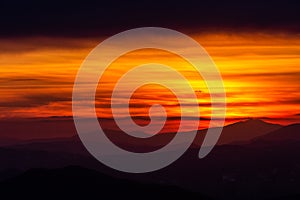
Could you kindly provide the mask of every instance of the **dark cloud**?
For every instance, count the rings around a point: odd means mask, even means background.
[[[226,105],[228,108],[245,107],[269,106],[295,105],[300,104],[300,99],[298,98],[288,98],[278,101],[263,101],[243,102],[227,102]],[[169,105],[163,103],[163,107],[168,108],[177,108],[181,106],[184,107],[196,107],[198,106],[203,108],[206,107],[210,107],[212,106],[211,102],[203,102],[196,104],[192,103],[176,104]],[[153,104],[149,103],[131,103],[130,106],[132,108],[146,108],[151,106]],[[111,108],[111,106],[108,100],[106,104],[102,101],[101,103],[96,103],[96,107],[99,108]],[[126,104],[114,104],[114,108],[126,108],[129,106]],[[214,107],[224,107],[224,103],[220,102],[221,103],[216,103],[215,102]]]
[[[169,116],[168,115],[167,120],[176,120],[174,121],[181,120],[192,120],[190,121],[197,120],[209,121],[211,120],[210,118],[202,117],[185,116]],[[150,120],[150,117],[148,116],[133,116],[129,118],[137,120],[143,120],[147,121]],[[151,118],[156,120],[159,119],[163,120],[166,118],[157,116],[152,116]],[[128,117],[122,117],[120,118],[117,119],[124,120],[128,120]],[[105,119],[110,120],[112,120],[112,118],[99,118],[99,120]]]
[[[0,101],[0,107],[13,108],[23,108],[36,107],[51,104],[49,103],[60,102],[71,102],[72,98],[62,94],[49,95],[47,94],[32,94],[28,95],[25,95],[13,101]]]
[[[227,30],[245,30],[254,28],[260,30],[295,31],[299,32],[300,28],[299,1],[285,0],[263,1],[259,0],[245,1],[236,0],[232,1],[172,1],[168,0],[164,1],[123,1],[119,0],[87,2],[89,1],[52,1],[48,0],[40,1],[25,1],[7,0],[0,3],[0,22],[1,30],[0,34],[2,37],[13,36],[32,36],[36,35],[57,36],[74,36],[72,37],[111,34],[130,28],[145,26],[160,26],[188,31]]]
[[[9,38],[1,38],[1,35],[3,30],[1,30],[0,33],[0,52],[1,54],[10,53],[26,53],[30,51],[32,52],[34,51],[38,52],[42,50],[54,50],[59,49],[67,51],[69,51],[73,49],[86,48],[90,48],[95,45],[93,40],[89,40],[88,43],[85,38],[70,38],[67,40],[64,38],[48,38],[46,33],[45,37],[41,36],[28,37],[24,38],[15,38],[17,37]],[[25,31],[24,36],[28,36]],[[97,42],[98,42],[99,38],[96,38]],[[12,36],[14,36],[14,33],[12,33]]]
[[[299,83],[300,77],[300,72],[269,72],[251,73],[245,73],[241,72],[243,73],[229,74],[224,74],[222,75],[224,79],[232,79],[241,80],[250,79],[258,81],[259,80],[271,80],[284,81],[288,80],[290,83],[293,82]]]
[[[28,88],[30,87],[31,89],[36,88],[49,88],[57,86],[61,86],[63,86],[61,85],[73,87],[73,83],[72,80],[69,81],[62,78],[47,76],[35,78],[29,78],[25,76],[15,76],[13,77],[0,77],[0,84],[2,89],[19,89]]]

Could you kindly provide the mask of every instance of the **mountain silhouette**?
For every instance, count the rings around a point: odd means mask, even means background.
[[[268,123],[262,120],[256,119],[250,119],[248,120],[242,121],[231,124],[223,127],[222,132],[218,141],[217,140],[217,145],[232,144],[234,143],[239,144],[246,143],[259,136],[261,136],[278,129],[282,127],[281,125],[276,124]],[[203,130],[199,130],[193,144],[193,147],[198,148],[201,146],[205,136],[207,132],[207,128]]]
[[[25,141],[18,139],[11,138],[5,137],[1,137],[0,144],[0,146],[7,146],[17,144],[27,143],[29,141]]]
[[[248,141],[259,136],[265,135],[282,127],[281,125],[269,123],[259,119],[248,119],[250,120],[241,121],[224,127],[220,138],[218,144],[228,144],[233,142],[237,142]]]
[[[180,158],[169,166],[158,171],[144,174],[132,174],[120,173],[105,166],[92,157],[85,149],[81,143],[78,137],[44,140],[39,140],[25,144],[1,147],[0,150],[0,180],[4,180],[6,186],[10,180],[12,183],[11,187],[18,189],[21,188],[19,180],[26,180],[22,182],[23,186],[28,184],[31,187],[35,187],[30,180],[36,180],[36,174],[43,173],[42,178],[46,175],[45,182],[54,173],[53,168],[62,168],[68,170],[62,170],[62,177],[71,169],[66,166],[75,165],[90,169],[95,169],[110,176],[145,184],[152,183],[156,185],[172,185],[205,195],[214,199],[280,199],[291,198],[299,196],[300,174],[300,149],[299,151],[300,141],[298,136],[299,128],[299,124],[295,124],[280,128],[253,139],[247,142],[233,142],[216,146],[207,157],[200,159],[198,157],[199,148],[191,148]],[[234,129],[239,130],[234,126],[248,127],[260,125],[273,127],[273,125],[259,121],[247,121],[230,125],[224,128]],[[26,175],[25,178],[21,174],[25,171],[34,168],[46,168],[39,172],[34,171],[33,175]],[[45,186],[52,188],[42,181],[35,181],[40,183],[41,187]],[[52,193],[46,190],[36,187],[45,194]],[[275,141],[271,141],[267,138],[279,138]],[[94,177],[90,175],[86,182]],[[55,179],[59,182],[65,183],[63,180]],[[56,194],[57,188],[54,188],[53,194]],[[5,191],[12,191],[6,187]],[[127,184],[126,181],[119,185]],[[59,185],[60,189],[65,186]],[[75,187],[75,191],[80,190]],[[16,187],[14,183],[18,183]]]
[[[249,120],[243,121],[228,125],[223,128],[222,132],[217,145],[222,145],[226,144],[235,143],[247,142],[253,139],[258,137],[269,133],[282,127],[281,125],[268,123],[261,120],[255,119],[251,119]],[[31,140],[19,142],[15,145],[5,145],[6,147],[9,146],[14,149],[21,149],[40,150],[52,152],[60,152],[81,154],[86,155],[88,154],[85,148],[79,139],[78,135],[72,137],[62,138],[57,138],[43,139]],[[168,133],[160,134],[154,136],[146,139],[142,138],[135,138],[127,135],[119,131],[113,130],[107,130],[107,135],[115,144],[127,150],[135,152],[148,152],[156,150],[164,146],[170,142],[174,137],[176,133]],[[193,146],[198,148],[202,143],[206,133],[207,129],[199,130],[195,139]],[[189,134],[188,132],[186,133],[177,133],[178,134]]]
[[[287,126],[286,126],[271,132],[262,136],[255,138],[253,141],[278,142],[284,142],[289,141],[291,142],[296,141],[300,141],[300,124],[292,124]]]
[[[145,183],[110,177],[112,176],[105,175],[97,171],[74,166],[58,169],[32,169],[14,178],[1,182],[0,185],[1,196],[10,199],[18,198],[27,199],[31,198],[42,199],[47,198],[64,199],[78,198],[89,199],[104,199],[149,199],[153,200],[158,198],[163,199],[177,198],[186,199],[210,199],[198,193],[182,189],[177,187],[160,184],[155,184]]]
[[[67,117],[65,118],[48,118],[34,119],[36,118],[30,119],[14,119],[0,120],[0,128],[1,126],[0,138],[5,138],[23,140],[41,139],[62,138],[74,136],[76,133],[76,129],[72,117]]]

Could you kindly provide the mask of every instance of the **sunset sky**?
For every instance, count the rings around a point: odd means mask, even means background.
[[[40,24],[41,29],[34,27],[39,25],[39,21],[29,21],[26,29],[20,24],[10,30],[2,31],[0,39],[0,110],[1,119],[20,118],[45,118],[55,116],[72,116],[72,90],[77,71],[85,58],[93,48],[106,38],[122,30],[143,26],[162,26],[180,31],[190,36],[202,45],[211,56],[223,77],[227,98],[227,123],[247,118],[259,118],[276,123],[287,124],[299,122],[300,116],[300,35],[293,22],[289,23],[281,22],[277,24],[270,19],[265,19],[266,27],[258,23],[256,17],[248,21],[248,25],[242,26],[240,21],[231,16],[225,19],[224,24],[221,26],[213,20],[206,23],[201,20],[197,23],[179,26],[169,19],[160,23],[149,23],[148,18],[140,18],[136,26],[132,25],[131,20],[125,21],[126,28],[110,28],[105,20],[104,26],[110,31],[101,31],[94,29],[87,23],[77,22],[85,25],[76,27],[82,29],[86,25],[86,35],[83,30],[72,33],[76,28],[74,21],[67,16],[63,22],[53,25],[51,19],[46,18],[42,13],[38,13],[45,21],[46,25]],[[107,93],[122,74],[130,68],[150,60],[169,65],[180,71],[189,79],[198,98],[201,116],[205,119],[210,119],[210,104],[209,93],[201,77],[197,76],[185,61],[171,53],[152,49],[146,49],[132,52],[122,56],[112,64],[102,79],[108,81],[107,88],[100,87],[96,96],[97,115],[101,118],[110,118],[111,114],[108,106],[110,99]],[[156,85],[148,85],[138,90],[133,97],[131,107],[132,115],[138,117],[148,117],[148,107],[154,103],[160,103],[164,105],[170,117],[176,121],[179,114],[178,103],[171,92]],[[71,28],[61,28],[69,20]],[[57,16],[65,16],[60,11]],[[185,16],[187,21],[193,16]],[[181,41],[169,41],[175,44]],[[259,11],[257,16],[263,15]],[[155,73],[164,73],[159,70]],[[17,19],[12,18],[12,23]],[[237,24],[236,30],[233,24]],[[199,126],[205,127],[205,123]],[[115,23],[113,18],[111,24]],[[56,26],[57,32],[53,30]]]

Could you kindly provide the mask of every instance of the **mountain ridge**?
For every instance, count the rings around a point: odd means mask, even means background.
[[[233,143],[237,143],[248,142],[253,139],[278,129],[283,127],[283,126],[276,124],[267,123],[262,120],[254,119],[248,119],[250,120],[241,121],[225,126],[223,129],[218,142],[217,141],[217,145],[221,145]],[[169,133],[159,134],[147,139],[134,138],[116,131],[107,132],[108,137],[117,145],[121,147],[130,151],[143,152],[153,151],[158,149],[164,146],[170,142],[176,133]],[[46,150],[53,151],[57,150],[62,151],[66,151],[69,153],[75,152],[81,154],[82,151],[85,155],[86,153],[83,145],[80,140],[78,134],[70,137],[56,138],[44,139],[40,139],[24,141],[24,139],[21,143],[6,145],[4,146],[8,147],[22,149],[20,148],[31,149]],[[198,132],[193,142],[193,146],[197,146],[201,145],[205,136],[207,129],[198,130]],[[188,134],[189,132],[179,133],[177,134]]]

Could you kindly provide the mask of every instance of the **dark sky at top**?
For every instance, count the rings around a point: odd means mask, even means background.
[[[87,1],[70,1],[70,2],[42,0],[38,1],[23,1],[8,0],[0,2],[0,37],[37,36],[60,36],[75,37],[111,34],[131,28],[147,26],[159,26],[179,30],[198,31],[245,31],[254,29],[260,31],[278,31],[300,33],[300,1],[281,0],[269,1],[256,0],[248,1],[216,1],[212,0],[200,1],[146,1],[142,0],[138,1],[118,1],[114,0],[89,2]]]

